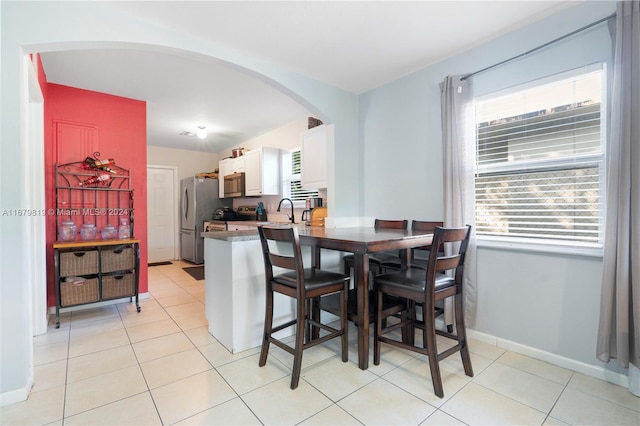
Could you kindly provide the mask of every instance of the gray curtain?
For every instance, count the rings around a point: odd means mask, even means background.
[[[464,282],[465,320],[468,325],[473,325],[475,321],[477,296],[476,283],[477,270],[476,264],[475,223],[475,188],[474,184],[475,162],[475,144],[472,79],[461,80],[461,76],[448,76],[440,83],[441,95],[441,116],[443,151],[444,189],[444,226],[449,227],[460,227],[466,225],[472,225],[472,235],[465,261]],[[453,324],[452,300],[445,303],[445,324]]]
[[[613,37],[613,50],[612,85],[608,148],[607,155],[607,193],[603,272],[600,318],[597,345],[597,358],[605,363],[615,358],[620,367],[629,368],[629,388],[634,393],[640,393],[640,301],[640,17],[640,1],[618,2]]]

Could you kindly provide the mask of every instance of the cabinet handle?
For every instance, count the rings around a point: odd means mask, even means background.
[[[87,253],[85,252],[73,252],[74,256],[77,257],[82,257]]]
[[[114,276],[115,281],[116,280],[120,280],[124,279],[124,275],[120,276]]]
[[[124,249],[123,248],[119,248],[112,251],[117,254],[118,254],[122,253]]]

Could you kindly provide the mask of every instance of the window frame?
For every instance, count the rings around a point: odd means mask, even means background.
[[[473,185],[474,191],[474,221],[477,208],[475,200],[476,177],[483,173],[511,171],[515,172],[543,168],[548,169],[575,164],[575,159],[579,158],[581,163],[592,162],[598,166],[599,185],[598,220],[598,242],[565,241],[552,239],[506,236],[493,236],[477,234],[477,245],[481,247],[531,252],[578,255],[590,257],[602,257],[605,225],[606,188],[607,172],[606,165],[608,130],[607,116],[608,112],[608,73],[604,62],[596,63],[522,83],[508,88],[498,90],[478,96],[474,98],[474,117],[473,121],[474,131],[473,145],[474,177]],[[475,112],[475,107],[478,103],[511,95],[534,88],[590,73],[601,71],[600,134],[600,142],[601,152],[594,154],[586,154],[575,156],[570,158],[522,160],[512,165],[508,165],[503,163],[478,166],[477,131],[477,120]]]
[[[287,156],[291,156],[296,152],[301,152],[301,147],[297,147],[287,150],[283,150],[281,165],[282,163],[282,193],[284,198],[291,198],[291,182],[296,181],[301,182],[301,173],[293,175],[291,170],[292,162],[286,159]],[[305,208],[306,206],[305,200],[292,200],[294,208]],[[315,195],[309,195],[309,197],[319,197],[319,190],[316,189],[315,191]],[[300,164],[301,170],[302,168],[302,164]],[[289,166],[289,170],[287,170],[287,166]],[[297,179],[293,178],[297,175]],[[309,191],[314,191],[314,190],[306,190]]]

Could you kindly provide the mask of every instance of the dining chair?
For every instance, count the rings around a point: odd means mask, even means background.
[[[411,249],[410,267],[427,270],[428,258],[432,245],[418,247]],[[429,232],[434,232],[435,228],[444,226],[443,221],[424,221],[412,220],[411,226],[411,230],[417,230]],[[382,273],[400,270],[402,266],[401,258],[396,259],[390,259],[382,262],[380,268]],[[444,314],[444,301],[439,301],[435,303],[434,314],[437,317]],[[422,329],[423,322],[416,320],[415,325]],[[452,325],[447,325],[448,332],[451,332],[453,328]],[[444,254],[444,246],[439,248],[441,254]],[[416,305],[422,308],[422,304],[417,301]],[[423,254],[419,257],[416,257],[416,252]]]
[[[384,260],[389,261],[395,258],[400,259],[398,251],[376,253],[369,256],[369,266],[374,276],[381,271],[380,266]],[[327,311],[336,315],[339,313],[339,299],[334,295],[328,295],[317,300],[321,303],[317,303],[313,306],[316,310],[315,316],[321,310]],[[357,306],[357,289],[353,288],[348,291],[348,303],[347,308],[348,316],[348,320],[358,325],[357,316],[358,311]],[[376,219],[374,223],[374,229],[406,229],[408,224],[408,220],[388,220]],[[369,290],[369,323],[373,323],[375,328],[375,316],[377,300],[373,288],[373,280],[371,280]],[[391,297],[384,297],[383,304],[387,310],[392,310],[392,306],[396,308],[395,312],[399,314],[403,310],[396,299]],[[350,277],[350,270],[355,267],[355,259],[353,254],[343,256],[344,264],[344,274]]]
[[[425,269],[427,268],[428,256],[431,249],[431,245],[428,246],[418,247],[411,250],[410,267]],[[412,220],[411,225],[411,230],[416,230],[429,232],[433,232],[436,227],[443,227],[444,225],[442,221],[424,221]],[[393,270],[401,270],[401,262],[400,257],[386,260],[381,263],[381,272],[384,273]],[[416,257],[416,252],[420,253],[424,253],[424,255],[420,257]]]
[[[299,381],[303,350],[341,336],[342,362],[348,362],[347,294],[350,277],[337,273],[314,268],[304,268],[298,232],[295,227],[276,227],[258,226],[265,267],[266,302],[264,330],[259,362],[260,368],[266,364],[270,343],[272,343],[293,355],[294,359],[292,371],[291,389],[297,388]],[[339,294],[340,304],[339,314],[340,318],[340,329],[321,323],[320,319],[311,318],[310,300],[329,294]],[[296,300],[296,316],[293,320],[274,326],[273,321],[275,292]],[[295,325],[295,337],[293,346],[274,336],[276,332]],[[328,333],[313,340],[308,331],[312,325]],[[274,276],[274,267],[282,268],[286,271]]]
[[[404,308],[401,320],[383,327],[383,320],[397,312],[397,306],[386,309],[380,303],[377,307],[374,340],[374,364],[379,366],[380,358],[381,342],[429,356],[428,357],[434,392],[441,399],[444,395],[439,362],[454,353],[460,352],[464,370],[467,376],[474,377],[467,343],[464,319],[463,294],[463,276],[465,255],[468,247],[471,227],[466,226],[461,228],[449,228],[437,227],[434,231],[432,246],[451,246],[451,255],[445,255],[435,250],[430,251],[427,269],[411,268],[379,275],[374,278],[378,302],[389,295],[401,298]],[[416,303],[422,303],[424,308],[423,312],[434,312],[435,302],[450,297],[455,297],[455,333],[436,329],[434,315],[423,315],[422,346],[415,345],[415,335]],[[439,353],[436,342],[436,334],[457,341],[455,345]],[[408,332],[410,338],[400,341],[393,338],[389,333],[399,328]]]
[[[381,266],[383,262],[390,261],[396,259],[399,261],[400,257],[397,251],[389,251],[385,252],[376,253],[369,255],[369,269],[375,274],[381,273]],[[408,221],[406,220],[389,220],[375,219],[374,226],[375,229],[407,229]],[[353,254],[348,254],[343,257],[344,267],[344,275],[350,275],[351,270],[355,265],[355,258]]]

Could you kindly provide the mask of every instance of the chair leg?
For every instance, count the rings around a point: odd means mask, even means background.
[[[377,298],[375,319],[374,336],[374,365],[379,365],[380,363],[381,342],[380,342],[379,338],[382,334],[382,329],[383,319],[382,317],[383,293],[377,290]]]
[[[406,302],[406,310],[401,313],[401,322],[407,322],[406,326],[402,328],[402,341],[407,344],[411,345],[415,345],[415,322],[417,318],[416,305],[416,301],[408,299]]]
[[[307,320],[306,301],[298,301],[297,306],[297,311],[296,332],[295,339],[294,358],[291,383],[291,389],[297,388],[299,381],[301,366],[304,343],[304,337]]]
[[[273,308],[274,298],[273,291],[269,288],[267,288],[266,295],[266,299],[265,318],[264,325],[263,338],[260,356],[259,361],[259,366],[261,367],[265,365],[267,359],[269,347],[273,324]]]
[[[465,373],[468,377],[473,377],[473,371],[468,346],[467,344],[466,331],[464,320],[464,316],[462,298],[460,294],[456,295],[455,308],[455,317],[458,341],[461,345],[460,353]]]
[[[429,315],[423,315],[424,328],[423,329],[423,346],[427,349],[428,353],[429,365],[433,384],[434,392],[438,397],[442,398],[444,395],[438,359],[437,345],[436,343],[435,320],[433,314],[432,315],[433,310],[425,309],[423,306],[423,312],[432,313]]]
[[[341,328],[343,333],[341,337],[342,351],[342,361],[347,363],[348,359],[348,302],[347,298],[348,292],[348,283],[344,283],[344,288],[340,295],[341,319]]]

